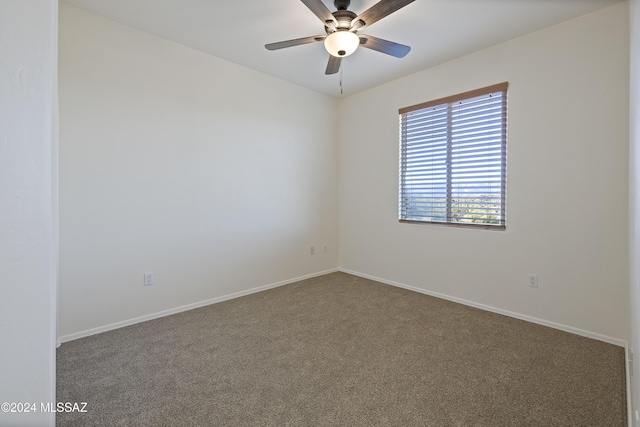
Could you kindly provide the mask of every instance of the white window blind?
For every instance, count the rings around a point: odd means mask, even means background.
[[[506,205],[506,142],[507,120],[507,82],[399,110],[400,120],[400,192],[399,217],[401,221],[437,223],[504,229],[506,225],[505,209]]]

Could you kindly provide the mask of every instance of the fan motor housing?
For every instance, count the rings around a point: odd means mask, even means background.
[[[337,30],[348,30],[351,26],[351,22],[358,16],[354,12],[346,10],[339,10],[332,13],[335,19],[338,23]],[[330,31],[329,28],[325,26],[325,30],[329,35]]]

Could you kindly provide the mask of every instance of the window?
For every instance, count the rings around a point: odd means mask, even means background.
[[[505,229],[506,161],[507,82],[473,91],[405,108],[399,110],[400,122],[400,184],[399,217],[401,222],[435,223],[496,229]]]

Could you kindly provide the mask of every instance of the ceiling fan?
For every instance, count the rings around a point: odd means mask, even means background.
[[[416,0],[381,0],[360,15],[348,10],[351,0],[334,0],[334,4],[337,10],[332,13],[321,0],[300,0],[323,22],[326,35],[313,36],[266,44],[266,50],[276,50],[316,42],[324,41],[325,48],[330,54],[325,74],[329,75],[337,73],[340,68],[342,58],[352,54],[360,46],[381,52],[399,58],[406,56],[411,48],[408,46],[367,35],[356,35],[358,31],[372,24]]]

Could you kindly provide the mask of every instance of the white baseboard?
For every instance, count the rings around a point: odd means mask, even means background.
[[[567,332],[601,341],[618,346],[626,348],[627,342],[623,340],[603,335],[573,327],[541,319],[518,313],[498,308],[435,292],[389,280],[384,279],[349,270],[339,267],[339,271],[386,284],[454,302],[491,312],[542,325]]]
[[[625,360],[626,382],[627,413],[628,421],[628,426],[631,427],[633,426],[633,418],[632,412],[633,412],[631,396],[631,387],[630,383],[631,379],[630,370],[630,358],[629,356],[630,352],[628,342],[625,346]]]
[[[150,314],[94,328],[62,336],[58,338],[57,343],[58,348],[63,343],[108,331],[113,330],[143,322],[194,309],[229,300],[274,288],[307,279],[339,271],[337,268],[315,273],[283,281],[262,286],[194,303]]]
[[[63,343],[108,331],[186,311],[233,299],[307,279],[339,271],[356,276],[450,301],[530,322],[623,347],[625,352],[626,389],[629,427],[633,426],[632,416],[629,362],[629,350],[627,341],[614,338],[573,327],[486,305],[404,284],[342,268],[336,268],[254,288],[166,310],[103,326],[59,337],[57,341],[58,347]]]
[[[174,308],[90,329],[59,337],[57,341],[59,345],[66,342],[150,320],[233,299],[303,280],[339,271],[390,285],[458,303],[469,306],[519,319],[561,330],[578,335],[588,337],[622,347],[627,348],[626,341],[573,327],[498,308],[455,297],[389,280],[342,268],[336,268],[315,273],[226,295]]]

